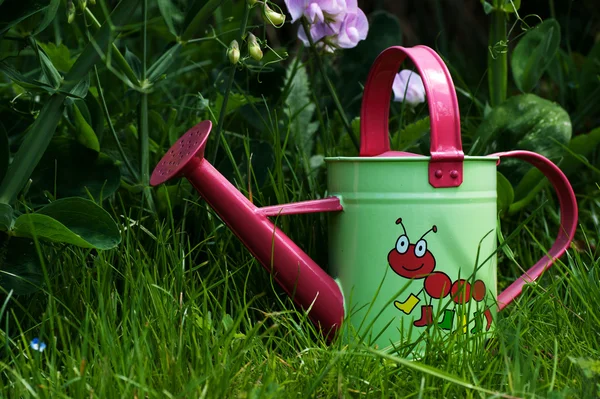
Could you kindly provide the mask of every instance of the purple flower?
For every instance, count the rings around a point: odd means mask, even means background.
[[[284,0],[292,17],[292,23],[304,15],[311,24],[309,32],[314,43],[321,41],[318,45],[331,53],[337,48],[351,48],[356,46],[360,40],[364,40],[368,33],[368,21],[365,14],[357,5],[357,0]],[[306,46],[310,46],[303,26],[299,26],[298,37]]]
[[[402,70],[395,76],[393,84],[394,101],[402,102],[404,101],[413,106],[414,106],[425,101],[425,89],[421,77],[416,73],[410,70]]]
[[[350,12],[356,12],[357,8],[357,0],[285,0],[285,3],[292,17],[292,22],[294,22],[304,15],[310,23],[318,23],[331,22],[336,20],[336,16]]]

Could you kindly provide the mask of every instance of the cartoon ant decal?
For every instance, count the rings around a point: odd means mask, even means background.
[[[419,296],[424,290],[428,296],[434,299],[441,299],[451,295],[453,301],[457,304],[466,304],[471,298],[477,302],[481,302],[485,298],[486,288],[485,283],[481,280],[475,281],[472,285],[466,280],[460,279],[452,283],[450,278],[445,272],[435,271],[436,259],[427,247],[427,242],[424,238],[429,232],[438,233],[435,225],[413,244],[411,244],[401,218],[395,222],[403,227],[404,234],[400,235],[396,242],[395,248],[388,253],[388,262],[393,271],[400,276],[409,279],[424,279],[424,287],[416,295],[411,293],[408,299],[404,302],[394,301],[395,307],[406,314],[410,314],[420,301]],[[412,324],[417,327],[423,327],[433,324],[433,305],[421,305],[421,318]],[[442,321],[438,324],[442,329],[451,330],[455,313],[455,309],[445,309]],[[482,312],[478,311],[475,314],[475,327],[471,330],[472,334],[483,329],[481,316]],[[492,321],[491,311],[487,308],[483,313],[487,321],[486,331],[490,329]]]

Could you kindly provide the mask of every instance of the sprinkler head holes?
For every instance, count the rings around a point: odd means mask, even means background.
[[[151,186],[157,186],[175,177],[179,177],[181,173],[190,160],[195,157],[204,158],[204,151],[208,137],[212,127],[211,121],[207,120],[199,123],[186,132],[166,153],[153,171],[150,181]]]

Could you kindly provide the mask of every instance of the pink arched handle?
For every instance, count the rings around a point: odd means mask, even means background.
[[[554,262],[558,258],[566,251],[574,237],[577,225],[578,217],[578,208],[574,192],[568,180],[564,174],[556,165],[546,158],[539,154],[527,151],[518,150],[514,151],[491,154],[491,156],[508,157],[520,159],[530,163],[541,171],[549,180],[552,184],[557,194],[560,207],[560,225],[557,238],[548,253],[524,274],[520,277],[501,293],[499,294],[498,299],[499,310],[501,310],[519,295],[521,294],[523,286],[539,278],[543,272],[549,268]]]
[[[388,124],[390,102],[394,78],[407,55],[415,65],[423,81],[428,102],[431,124],[431,160],[429,166],[429,182],[434,187],[455,187],[461,185],[463,178],[463,164],[464,154],[462,150],[459,108],[455,90],[450,74],[445,64],[435,51],[428,47],[419,45],[411,48],[396,46],[387,48],[376,59],[370,71],[364,91],[361,112],[361,156],[378,156],[390,151]]]

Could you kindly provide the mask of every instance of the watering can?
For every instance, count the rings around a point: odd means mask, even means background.
[[[343,321],[380,348],[415,342],[432,329],[450,334],[485,335],[494,331],[496,314],[521,293],[524,284],[534,281],[567,249],[574,236],[577,220],[577,204],[571,185],[560,169],[548,159],[536,153],[518,150],[483,156],[465,156],[462,150],[459,112],[455,89],[448,70],[439,56],[425,45],[408,48],[394,46],[383,51],[374,62],[365,86],[361,112],[360,152],[358,157],[326,157],[329,196],[325,198],[275,206],[257,207],[242,194],[204,158],[205,146],[212,126],[210,121],[200,122],[179,139],[164,156],[153,172],[150,183],[155,186],[175,177],[185,177],[255,257],[329,339],[340,329]],[[496,258],[497,198],[497,166],[502,158],[517,158],[538,168],[552,183],[560,204],[560,226],[556,240],[546,255],[501,293],[497,294]],[[388,119],[393,79],[406,57],[412,60],[425,85],[431,125],[430,157],[390,150]],[[328,228],[330,276],[271,221],[272,217],[330,211]]]

